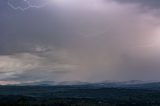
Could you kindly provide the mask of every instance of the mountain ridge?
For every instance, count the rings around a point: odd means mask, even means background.
[[[160,90],[160,82],[156,81],[145,81],[135,80],[132,80],[128,81],[106,81],[91,83],[87,82],[75,81],[66,81],[62,82],[48,81],[42,81],[36,82],[26,83],[16,84],[16,86],[74,86],[85,87],[83,88],[87,87],[100,88],[127,88],[142,89],[149,89]]]

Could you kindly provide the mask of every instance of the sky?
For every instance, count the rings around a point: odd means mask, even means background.
[[[58,82],[69,81],[96,82],[111,80],[125,81],[130,80],[160,81],[160,13],[160,0],[0,0],[0,84],[15,84],[40,81],[54,81]]]

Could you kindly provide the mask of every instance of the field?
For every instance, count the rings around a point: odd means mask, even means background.
[[[126,88],[107,88],[99,87],[79,86],[0,86],[0,106],[160,106],[160,91],[158,90],[154,90]]]

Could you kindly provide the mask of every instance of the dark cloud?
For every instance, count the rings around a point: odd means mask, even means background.
[[[143,6],[150,7],[148,8],[157,9],[155,8],[159,9],[160,7],[160,1],[158,0],[116,0],[117,2],[126,3],[137,3],[142,5]]]
[[[13,11],[13,9],[5,10],[4,9],[5,14],[2,14],[1,21],[0,19],[1,24],[1,28],[0,30],[1,34],[0,45],[1,51],[0,49],[0,54],[9,54],[21,52],[29,52],[33,50],[34,46],[38,45],[42,45],[46,47],[48,47],[48,45],[52,45],[55,46],[55,47],[64,45],[63,42],[67,42],[64,39],[71,35],[72,31],[71,33],[67,31],[68,27],[63,23],[59,17],[60,17],[56,11],[54,9],[57,9],[53,7],[53,10],[54,11],[50,11],[50,10],[46,8],[37,10],[23,11],[25,12],[17,11]]]

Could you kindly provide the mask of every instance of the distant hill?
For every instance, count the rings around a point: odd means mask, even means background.
[[[116,81],[106,81],[94,83],[85,82],[75,81],[66,81],[62,82],[46,81],[35,82],[27,83],[23,83],[19,85],[21,86],[58,86],[56,85],[61,86],[74,86],[85,87],[100,88],[128,88],[141,89],[160,90],[160,82],[148,82],[136,80],[133,80],[129,81],[122,81],[124,82]]]

